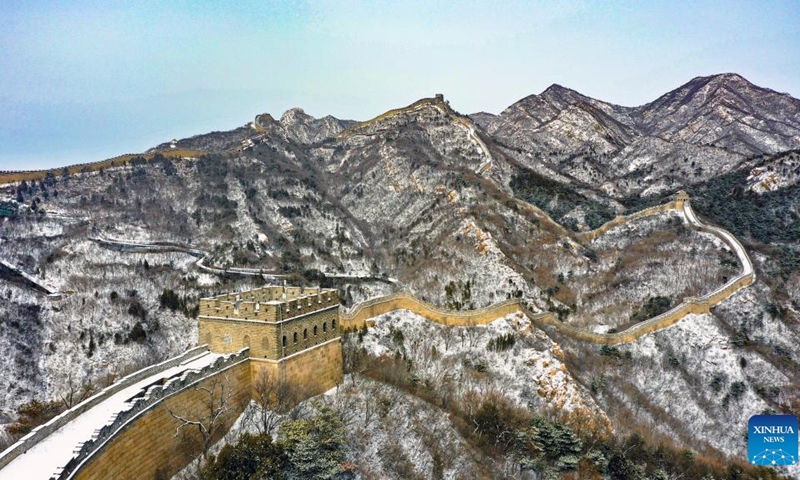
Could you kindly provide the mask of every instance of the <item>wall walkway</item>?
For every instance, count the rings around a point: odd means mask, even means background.
[[[235,393],[225,420],[228,428],[247,402],[241,402],[241,397],[251,398],[249,352],[245,350],[232,355],[213,354],[205,345],[190,350],[179,356],[141,370],[123,378],[94,396],[35,429],[0,455],[0,480],[94,478],[111,478],[108,466],[113,465],[114,478],[155,478],[157,471],[176,471],[192,459],[179,456],[176,452],[186,451],[196,456],[197,452],[183,444],[183,436],[175,437],[175,429],[178,424],[162,406],[169,404],[174,410],[193,415],[203,414],[202,395],[192,386],[214,381],[224,376]],[[118,460],[119,454],[108,456],[116,444],[124,445],[126,461]],[[140,420],[150,415],[161,416],[166,414],[168,418],[159,420],[158,427]],[[94,466],[86,472],[102,470],[106,474],[88,474],[82,472],[84,467]],[[158,429],[169,429],[169,434],[154,438]],[[137,436],[150,436],[149,440],[137,438],[130,440]],[[149,433],[139,434],[144,425]],[[130,463],[130,469],[126,470],[125,462]],[[196,441],[188,443],[196,446]]]
[[[94,396],[37,428],[0,455],[0,480],[25,478],[97,480],[107,479],[169,478],[199,454],[202,438],[196,428],[179,428],[180,422],[172,417],[167,408],[191,418],[201,418],[209,412],[209,395],[205,390],[224,384],[229,396],[219,429],[213,436],[214,442],[227,431],[249,402],[254,378],[265,372],[299,380],[299,386],[314,394],[341,382],[341,341],[337,338],[291,357],[285,365],[262,359],[250,359],[248,348],[229,355],[209,353],[207,346],[198,347],[165,362],[146,368],[124,378]],[[742,265],[741,272],[724,285],[699,298],[689,298],[668,312],[632,326],[621,332],[601,334],[563,324],[551,312],[537,313],[530,311],[521,299],[512,299],[474,311],[451,311],[433,306],[407,293],[397,293],[363,302],[351,309],[340,313],[340,329],[359,329],[369,325],[370,319],[393,310],[406,309],[440,324],[466,327],[486,324],[515,312],[526,314],[541,329],[553,329],[571,338],[607,345],[629,342],[674,324],[689,314],[702,314],[756,280],[752,263],[740,242],[726,230],[704,224],[697,218],[688,201],[676,201],[613,220],[594,231],[580,234],[581,240],[588,241],[625,222],[671,210],[678,210],[692,227],[717,235],[732,248]],[[155,246],[199,255],[205,252],[174,245],[163,244]],[[99,240],[127,248],[154,248],[153,244],[136,244]]]
[[[587,242],[593,240],[614,227],[634,220],[672,210],[680,212],[689,224],[700,230],[716,235],[729,245],[736,254],[742,267],[741,272],[721,287],[699,298],[690,298],[665,313],[634,325],[621,332],[609,333],[597,333],[563,323],[551,312],[534,313],[518,299],[509,300],[479,310],[469,311],[450,311],[433,306],[407,293],[397,293],[368,300],[357,305],[353,309],[339,313],[342,329],[359,329],[369,325],[368,319],[399,309],[406,309],[432,321],[445,325],[464,326],[484,325],[514,312],[521,312],[528,316],[533,324],[542,329],[551,328],[571,338],[601,344],[614,345],[633,341],[649,333],[655,332],[675,324],[687,315],[709,313],[711,308],[755,281],[755,276],[751,261],[745,249],[733,235],[723,229],[705,224],[697,218],[689,202],[677,201],[643,210],[630,215],[617,217],[595,230],[577,235],[580,241]]]
[[[260,276],[266,279],[279,280],[289,277],[289,275],[271,272],[256,268],[242,267],[232,267],[224,268],[206,265],[206,260],[211,256],[208,252],[188,246],[167,242],[141,243],[98,237],[92,237],[88,238],[99,245],[109,248],[132,252],[143,252],[154,253],[175,252],[186,253],[199,259],[195,264],[201,270],[218,275],[233,274],[249,276]],[[345,274],[325,273],[326,278],[346,280],[357,280],[378,281],[393,284],[397,283],[397,279],[358,274]]]
[[[44,294],[57,296],[58,292],[54,289],[48,286],[33,276],[28,274],[5,260],[0,259],[0,275],[4,272],[8,275],[18,278],[24,284]]]

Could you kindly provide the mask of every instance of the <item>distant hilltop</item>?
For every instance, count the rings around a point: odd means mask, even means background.
[[[151,161],[159,155],[168,158],[175,158],[190,157],[202,155],[202,152],[179,149],[168,151],[164,151],[142,154],[125,154],[101,161],[84,163],[49,169],[37,170],[7,171],[0,171],[0,184],[5,184],[26,181],[43,180],[49,175],[57,175],[84,173],[93,172],[109,168],[123,166],[137,159],[142,159],[145,161]]]

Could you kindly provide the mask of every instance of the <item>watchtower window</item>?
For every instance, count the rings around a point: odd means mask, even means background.
[[[326,333],[327,331],[327,322],[324,322],[323,325],[323,333]]]
[[[294,332],[293,335],[293,342],[297,344],[298,338],[297,332]]]
[[[316,336],[318,335],[318,327],[315,325],[313,328],[313,335]]]
[[[304,340],[308,338],[308,331],[309,330],[305,329],[303,331],[303,338]]]
[[[332,329],[336,329],[336,321],[334,318],[331,323],[331,325]]]
[[[287,337],[284,335],[282,338],[282,345],[284,349],[287,345]]]

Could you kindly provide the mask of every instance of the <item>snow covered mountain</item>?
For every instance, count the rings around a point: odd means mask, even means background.
[[[772,154],[800,147],[800,99],[755,86],[737,74],[722,74],[706,77],[699,77],[650,103],[639,107],[621,107],[590,98],[558,85],[553,85],[539,95],[531,95],[510,106],[487,124],[486,131],[521,161],[546,165],[577,180],[616,196],[662,191],[686,183],[694,183],[734,169],[747,157],[760,154]]]
[[[406,328],[405,350],[424,343],[426,350],[405,353],[421,366],[418,375],[437,372],[436,358],[456,371],[483,378],[492,389],[514,393],[514,402],[554,410],[550,386],[621,436],[648,433],[716,459],[741,456],[740,428],[751,414],[768,410],[800,414],[800,365],[792,347],[800,342],[800,170],[800,101],[753,85],[734,74],[698,78],[642,107],[623,107],[595,100],[558,85],[516,103],[499,114],[460,115],[441,97],[426,98],[361,123],[329,117],[317,119],[293,108],[277,119],[265,113],[243,127],[164,143],[151,150],[152,157],[97,172],[48,176],[40,181],[0,185],[0,199],[19,206],[17,215],[0,223],[1,258],[70,295],[54,304],[21,285],[0,280],[0,313],[0,343],[6,350],[0,381],[2,420],[13,421],[17,406],[32,399],[59,399],[77,383],[102,383],[138,365],[178,353],[195,341],[196,323],[192,311],[198,297],[253,286],[259,279],[212,274],[197,268],[195,257],[181,252],[133,253],[101,245],[95,237],[189,245],[210,253],[210,264],[256,268],[296,283],[325,283],[338,288],[346,305],[401,289],[439,306],[454,309],[476,308],[521,296],[534,310],[553,311],[568,325],[603,331],[629,324],[655,303],[675,304],[719,286],[736,273],[735,257],[712,237],[686,227],[679,216],[666,212],[615,228],[591,242],[580,242],[575,232],[592,229],[622,213],[663,202],[681,188],[687,189],[700,216],[739,235],[753,257],[759,281],[706,314],[690,317],[673,327],[612,350],[537,331],[511,318],[480,331],[480,342],[451,347],[449,335],[404,314],[391,315]],[[383,325],[366,333],[365,347],[402,356],[394,331]],[[495,335],[519,334],[521,344],[503,355],[480,353]],[[158,154],[177,149],[205,152],[193,158],[171,159]],[[404,393],[402,404],[420,409],[435,408]],[[456,457],[468,457],[473,447],[460,440]]]

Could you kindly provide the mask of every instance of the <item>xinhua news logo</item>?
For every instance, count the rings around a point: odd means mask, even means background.
[[[751,464],[765,466],[788,466],[798,464],[798,419],[792,415],[753,415],[748,422],[748,459]]]

